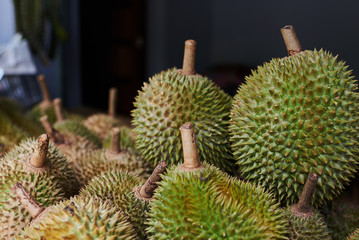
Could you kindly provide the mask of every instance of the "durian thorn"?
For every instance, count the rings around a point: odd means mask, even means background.
[[[54,107],[57,120],[57,124],[58,123],[65,121],[65,118],[63,114],[62,107],[62,102],[61,98],[55,98],[53,101],[53,103]]]
[[[51,100],[50,94],[49,92],[45,78],[45,76],[41,74],[42,75],[38,75],[37,79],[40,86],[43,97],[43,102],[46,102],[50,104],[51,105],[52,105]]]
[[[110,149],[111,153],[116,154],[120,153],[120,144],[121,134],[121,130],[118,128],[113,128],[112,131],[111,141],[111,145]]]
[[[46,209],[42,207],[40,203],[36,201],[32,195],[23,187],[21,183],[16,183],[11,189],[12,191],[25,209],[27,210],[33,219],[37,217],[39,214],[45,210]]]
[[[192,40],[186,40],[185,43],[184,55],[183,62],[182,73],[185,75],[194,75],[195,73],[195,64],[196,46],[197,45],[196,41]]]
[[[158,163],[158,164],[151,175],[147,180],[143,186],[141,187],[139,192],[142,197],[147,198],[152,198],[154,194],[154,192],[158,186],[158,183],[161,179],[161,173],[162,175],[165,171],[167,166],[165,161],[162,161]]]
[[[311,205],[314,194],[315,188],[317,184],[318,180],[318,175],[314,174],[315,173],[310,173],[307,180],[305,184],[302,192],[300,196],[298,204],[292,206],[292,212],[297,216],[307,217],[312,215],[312,207]]]
[[[290,25],[287,25],[282,28],[281,27],[281,31],[289,56],[290,56],[294,55],[302,51],[304,51],[303,50],[295,32],[294,27]]]
[[[181,126],[180,129],[181,133],[183,150],[184,162],[182,166],[183,168],[192,169],[200,167],[202,165],[199,161],[198,156],[198,152],[196,142],[196,138],[193,125],[189,122]]]
[[[115,118],[116,116],[117,97],[117,88],[111,88],[109,91],[109,106],[108,113],[111,117]]]
[[[40,168],[44,166],[46,161],[46,156],[48,151],[49,137],[47,134],[43,134],[38,137],[34,152],[31,157],[30,162],[33,167]]]
[[[59,132],[55,129],[54,128],[49,121],[47,115],[45,115],[40,118],[40,122],[41,122],[46,132],[50,137],[56,144],[63,144],[65,141],[64,136]]]

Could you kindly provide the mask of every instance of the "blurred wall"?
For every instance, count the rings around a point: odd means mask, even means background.
[[[13,7],[12,0],[1,0],[0,3],[0,44],[3,44],[8,42],[14,34],[15,32],[15,21],[13,11]]]

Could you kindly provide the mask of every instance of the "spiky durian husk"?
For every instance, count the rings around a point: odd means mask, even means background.
[[[124,149],[129,149],[127,148],[135,149],[135,139],[136,135],[133,130],[130,127],[124,126],[119,127],[119,128],[121,132],[120,137],[119,148]],[[111,147],[111,143],[112,133],[110,133],[106,138],[104,142],[103,143],[104,148],[109,148]]]
[[[145,222],[148,210],[148,204],[144,201],[137,198],[134,194],[133,190],[134,188],[143,184],[143,181],[136,177],[131,174],[118,170],[114,170],[105,173],[100,176],[94,178],[90,181],[86,187],[81,190],[80,196],[91,196],[112,202],[116,207],[123,210],[124,214],[128,216],[131,223],[134,227],[136,231],[137,237],[140,239],[147,239],[145,229]]]
[[[205,169],[201,171],[184,172],[171,168],[163,177],[155,193],[154,198],[150,204],[150,209],[147,232],[151,235],[150,239],[220,239],[224,238],[233,239],[286,239],[285,234],[286,222],[283,214],[273,197],[262,189],[250,183],[246,183],[233,178],[217,169],[216,167],[205,164]]]
[[[162,160],[166,160],[168,165],[181,162],[183,158],[179,127],[187,122],[191,122],[194,126],[196,134],[200,160],[211,163],[222,169],[232,171],[234,164],[233,156],[230,149],[229,134],[227,130],[228,126],[229,114],[231,106],[231,97],[226,94],[217,86],[207,78],[199,75],[186,76],[179,73],[177,69],[173,68],[153,76],[149,81],[149,83],[145,83],[138,95],[134,104],[135,108],[132,113],[133,117],[132,123],[135,127],[134,131],[136,134],[136,144],[137,148],[148,162],[154,166]]]
[[[358,158],[358,131],[359,121],[357,84],[344,62],[339,61],[328,52],[315,50],[305,52],[281,59],[275,59],[252,72],[251,76],[247,77],[247,83],[240,87],[235,97],[231,113],[231,137],[234,154],[242,174],[245,178],[269,189],[284,203],[288,205],[296,202],[298,196],[302,191],[306,177],[310,173],[315,173],[319,176],[318,185],[314,199],[317,206],[339,194],[357,170]]]
[[[83,198],[78,196],[50,207],[46,214],[37,221],[33,222],[30,226],[25,229],[20,239],[42,239],[46,240],[79,239],[104,239],[108,240],[135,239],[135,234],[132,225],[128,222],[128,218],[122,213],[122,211],[114,207],[108,202],[101,201],[92,197]]]
[[[47,156],[46,157],[46,164],[49,170],[45,172],[47,175],[52,176],[60,182],[66,194],[66,197],[70,197],[76,192],[78,188],[78,184],[75,178],[74,172],[69,164],[66,159],[64,155],[59,153],[58,150],[53,144],[49,143]],[[3,167],[8,166],[13,172],[13,174],[25,173],[29,173],[27,167],[29,160],[35,149],[36,144],[37,140],[33,138],[30,138],[23,141],[6,154],[4,158],[0,159],[0,163]]]
[[[110,156],[108,151],[103,149],[104,150],[98,150],[92,151],[87,154],[73,163],[73,168],[78,181],[80,184],[80,186],[84,186],[93,178],[107,171],[118,169],[138,176],[141,178],[145,178],[149,177],[153,169],[140,157],[135,153],[129,149],[129,151],[125,151],[119,154],[114,157]]]
[[[97,148],[101,148],[102,144],[99,138],[91,131],[83,125],[80,121],[70,120],[65,120],[65,121],[57,123],[54,126],[59,132],[64,133],[70,133],[76,135],[77,135],[92,142]]]
[[[2,164],[0,172],[0,239],[13,239],[20,233],[23,228],[29,224],[32,219],[27,210],[19,203],[11,189],[16,183],[20,182],[29,192],[32,195],[45,207],[52,205],[64,199],[65,197],[65,193],[61,182],[53,176],[46,174],[36,174],[23,171],[17,166],[0,163]]]
[[[359,228],[355,230],[346,240],[359,240]]]
[[[109,115],[103,114],[94,114],[87,118],[83,123],[85,127],[86,127],[97,135],[97,136],[102,142],[105,141],[106,137],[111,133],[112,128],[121,126],[124,124],[118,119],[114,118]]]
[[[311,217],[298,217],[294,215],[289,207],[288,207],[282,211],[284,211],[285,217],[288,223],[287,234],[289,240],[330,240],[332,239],[329,233],[329,231],[323,217],[315,210]]]

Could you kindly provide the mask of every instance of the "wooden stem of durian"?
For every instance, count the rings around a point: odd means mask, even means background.
[[[57,120],[57,123],[63,122],[65,119],[65,118],[62,111],[62,100],[59,98],[55,98],[53,101],[55,112]]]
[[[40,203],[36,201],[32,195],[23,187],[21,183],[17,183],[11,189],[24,208],[27,210],[33,219],[37,217],[39,214],[45,210],[46,209],[42,207]]]
[[[302,51],[304,51],[303,50],[295,32],[294,27],[290,25],[286,25],[285,27],[281,28],[281,32],[289,55],[290,56],[294,55]]]
[[[157,184],[161,179],[161,173],[162,175],[165,171],[167,166],[165,161],[161,161],[156,167],[151,175],[147,180],[144,185],[140,188],[140,195],[145,198],[152,198],[155,190],[158,186],[158,184]]]
[[[195,65],[196,47],[197,43],[193,40],[189,40],[185,41],[185,46],[183,62],[182,73],[185,75],[194,75],[195,73]]]
[[[119,154],[120,152],[120,144],[121,134],[121,130],[118,128],[113,128],[112,133],[111,139],[111,143],[110,152],[114,154]]]
[[[48,108],[52,106],[51,98],[44,75],[39,75],[37,78],[38,82],[40,86],[43,97],[43,101],[40,104],[41,110],[44,111]]]
[[[53,127],[49,121],[47,115],[45,115],[41,117],[40,120],[42,124],[45,129],[46,133],[48,134],[55,144],[61,144],[65,142],[64,136],[55,129]]]
[[[115,118],[116,116],[117,97],[117,89],[115,88],[111,88],[109,91],[109,108],[108,113],[111,117]]]
[[[311,173],[309,175],[302,192],[300,196],[298,204],[292,206],[292,211],[296,216],[307,217],[312,215],[312,205],[311,207],[313,197],[314,195],[315,188],[318,181],[318,175]]]
[[[46,161],[46,157],[48,149],[49,141],[49,136],[45,134],[43,134],[38,137],[34,152],[31,157],[30,162],[33,167],[40,168],[44,166]]]

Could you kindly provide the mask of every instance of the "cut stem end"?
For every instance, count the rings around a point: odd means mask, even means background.
[[[197,43],[193,40],[189,40],[185,41],[185,46],[183,62],[182,73],[185,75],[194,75],[195,73],[195,65],[196,47]]]
[[[120,146],[121,134],[121,130],[118,128],[113,128],[112,132],[111,141],[111,145],[110,150],[112,154],[116,154],[120,153]]]
[[[286,25],[285,27],[281,28],[281,32],[289,55],[290,56],[294,55],[302,51],[304,51],[303,50],[295,32],[294,27],[290,25]]]
[[[62,100],[59,98],[55,98],[53,101],[55,112],[57,120],[57,124],[58,123],[65,121],[65,119],[62,109]]]
[[[30,162],[32,166],[37,168],[41,168],[45,165],[46,161],[46,157],[48,150],[49,140],[49,136],[45,134],[43,134],[38,137],[34,152],[32,156],[31,157]]]
[[[117,95],[118,93],[116,88],[111,88],[109,91],[109,115],[114,118],[116,117],[116,113],[117,99]]]

